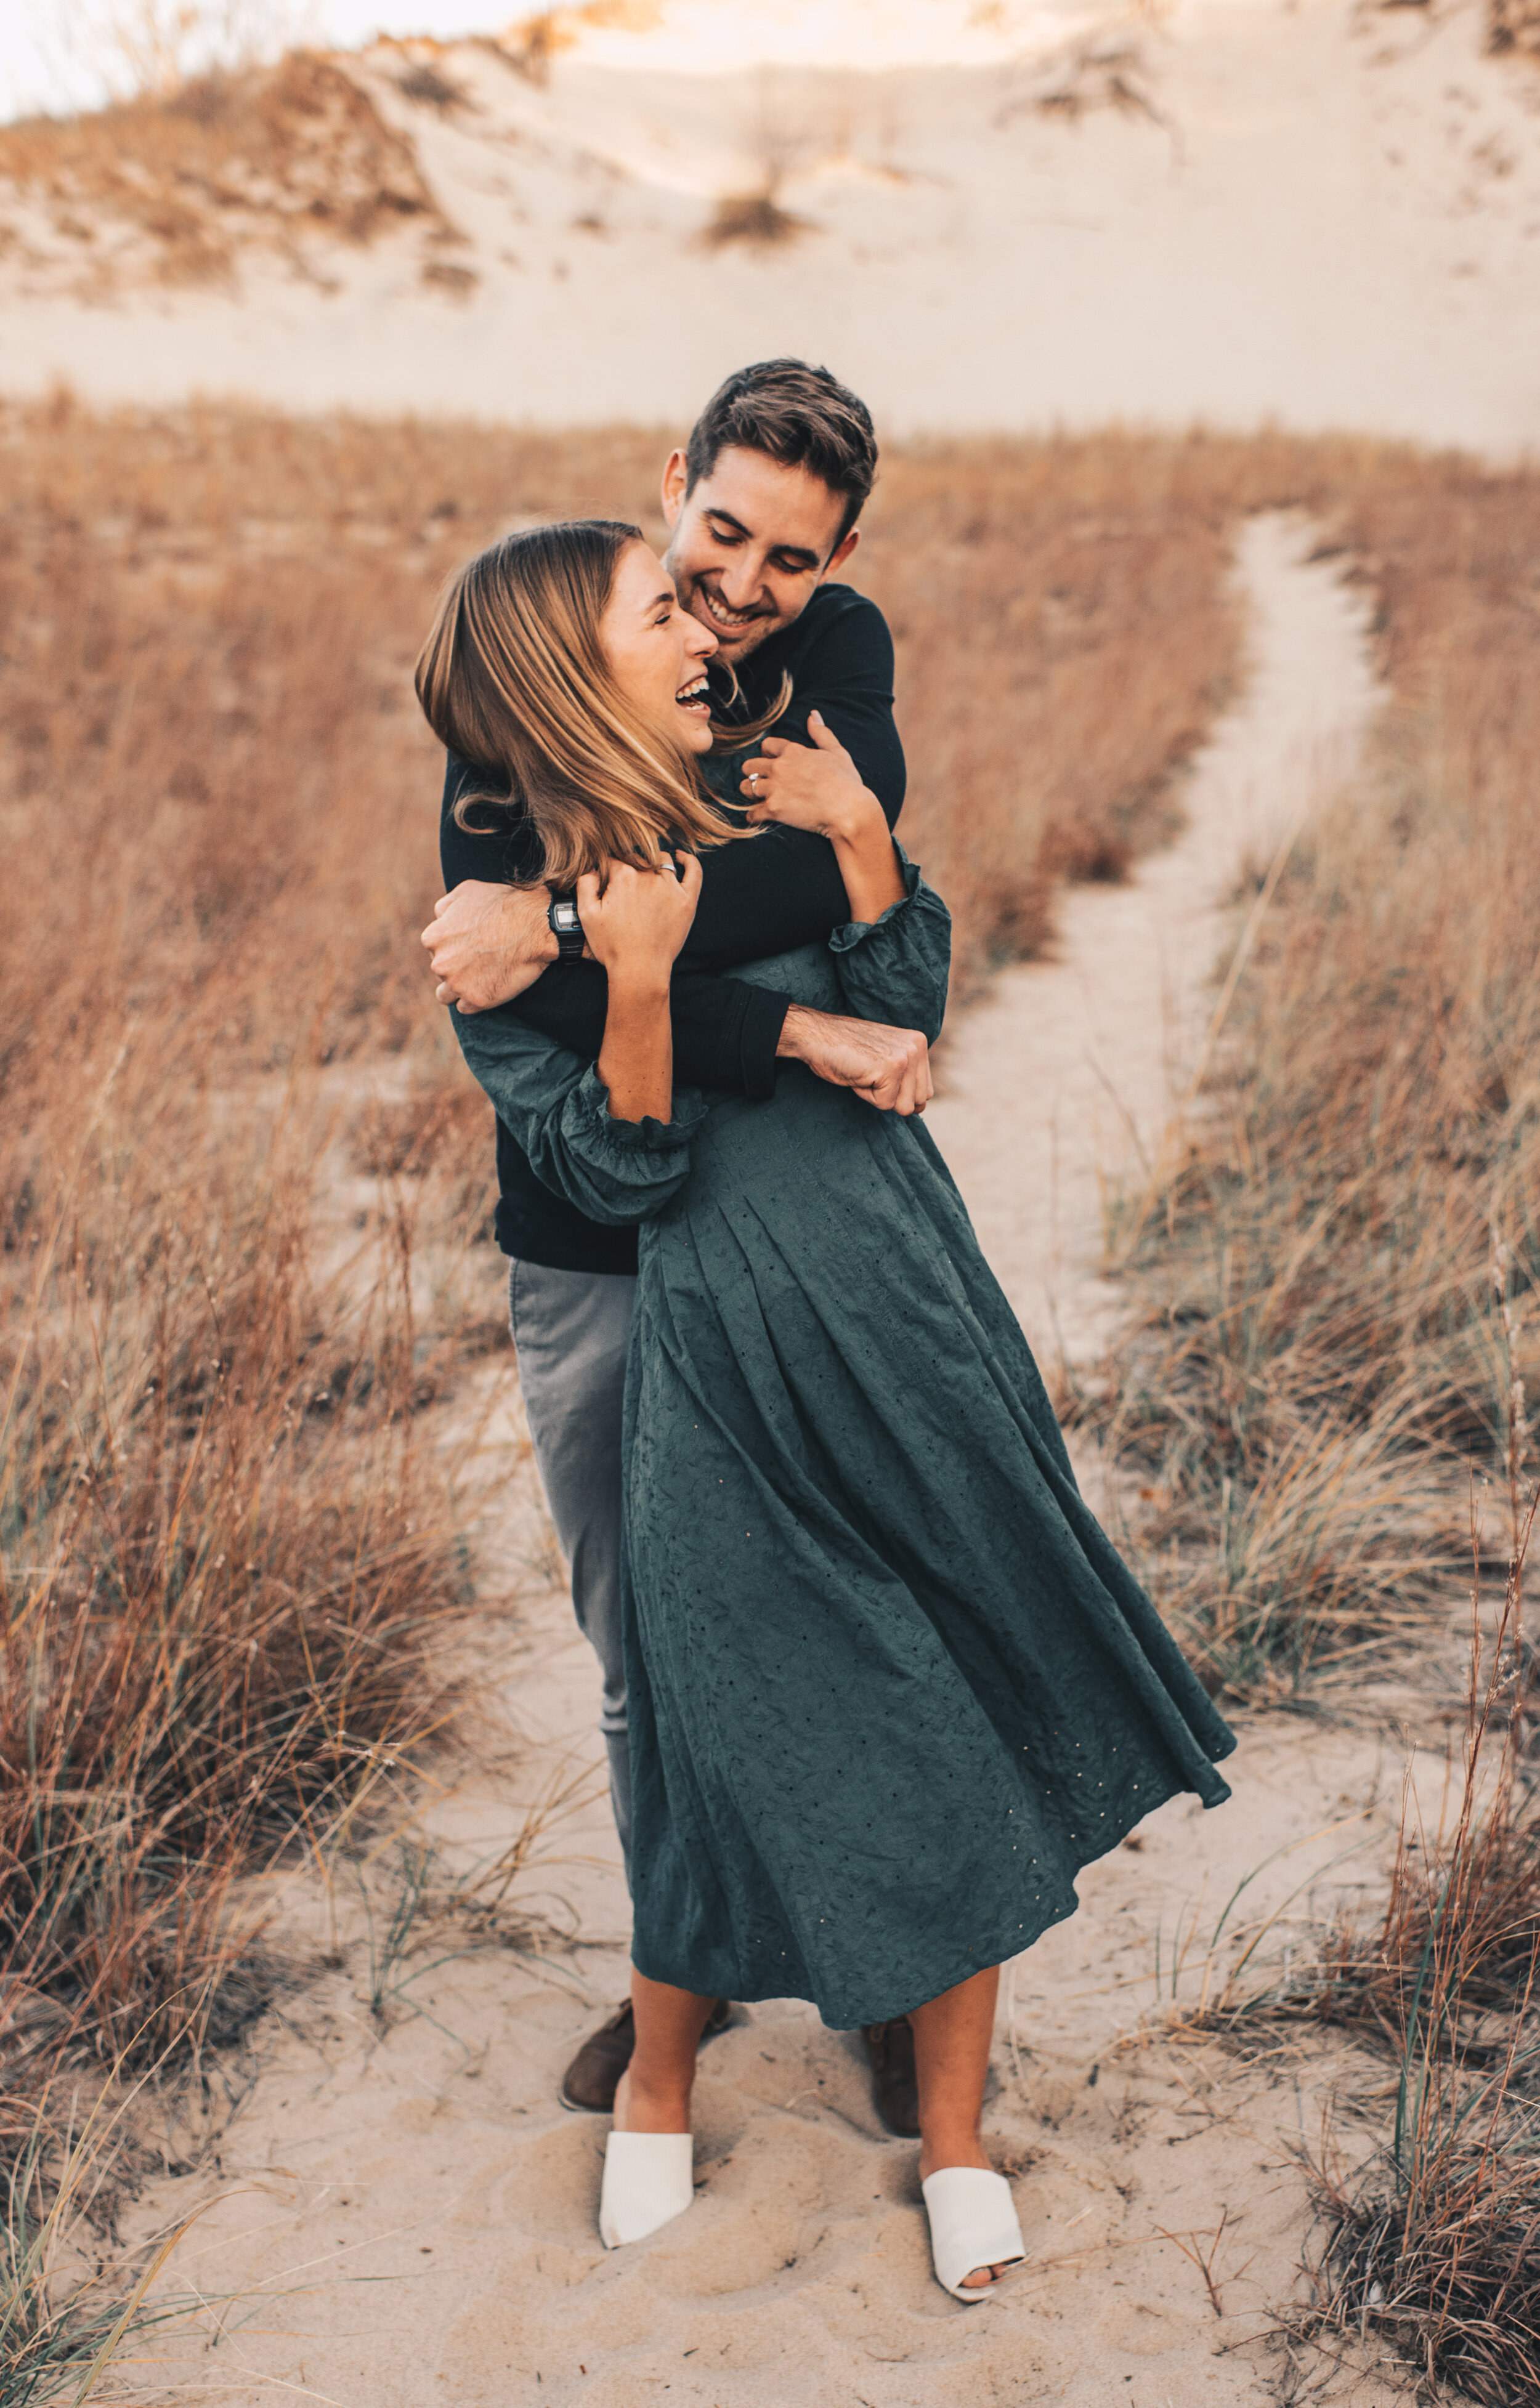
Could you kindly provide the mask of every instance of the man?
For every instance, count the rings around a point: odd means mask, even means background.
[[[666,561],[682,602],[719,640],[712,673],[714,715],[748,725],[776,712],[749,776],[729,754],[713,765],[723,794],[762,800],[770,789],[813,791],[828,769],[818,743],[826,727],[847,750],[893,825],[904,800],[905,764],[893,719],[892,640],[874,605],[831,580],[854,554],[878,455],[869,412],[828,371],[780,358],[727,379],[663,471],[662,503],[671,536]],[[499,1123],[497,1238],[511,1258],[511,1317],[537,1464],[570,1570],[575,1611],[604,1670],[602,1714],[616,1823],[629,1861],[629,1779],[620,1624],[621,1405],[637,1258],[637,1231],[596,1225],[542,1185]],[[823,939],[848,913],[833,850],[821,837],[773,824],[753,841],[707,853],[696,922],[677,964],[671,992],[675,1068],[680,1083],[764,1099],[773,1092],[777,1060],[799,1059],[825,1079],[859,1089],[880,1109],[914,1110],[928,1092],[924,1042],[914,1033],[810,1010],[727,975],[731,968]],[[539,860],[515,807],[488,834],[467,831],[453,815],[461,794],[486,788],[475,767],[449,758],[439,838],[446,894],[425,935],[442,999],[465,1011],[508,1009],[588,1060],[598,1055],[606,1010],[605,975],[543,888],[507,882],[539,880]],[[565,2104],[608,2113],[633,2044],[628,2003],[586,2042],[563,2080]],[[894,2131],[917,2134],[911,2034],[902,2023],[868,2031],[881,2112]],[[727,2020],[721,2001],[707,2034]]]

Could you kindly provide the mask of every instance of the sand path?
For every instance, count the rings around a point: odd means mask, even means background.
[[[1183,794],[1187,823],[1175,844],[1144,863],[1125,885],[1074,887],[1060,898],[1056,957],[1010,969],[948,1045],[943,1091],[928,1118],[962,1189],[982,1244],[1043,1362],[1097,1359],[1123,1306],[1119,1291],[1101,1276],[1103,1203],[1108,1182],[1133,1178],[1156,1157],[1167,1121],[1185,1095],[1216,1008],[1212,973],[1237,943],[1232,897],[1243,876],[1266,869],[1322,791],[1343,776],[1379,695],[1365,647],[1363,604],[1326,562],[1309,562],[1312,530],[1280,513],[1249,521],[1238,545],[1237,572],[1249,616],[1249,674],[1243,698],[1216,725]]]
[[[914,2147],[885,2139],[871,2108],[858,2037],[830,2032],[799,2002],[757,2004],[706,2052],[698,2093],[697,2205],[650,2244],[606,2257],[594,2226],[604,2123],[560,2112],[557,2073],[600,2001],[622,1992],[626,1899],[602,1801],[553,1820],[541,1884],[577,1919],[582,1943],[542,1970],[452,1925],[394,1967],[337,1895],[338,1964],[259,2033],[260,2078],[222,2142],[215,2205],[181,2244],[167,2282],[211,2299],[195,2329],[153,2344],[139,2397],[250,2404],[281,2395],[365,2408],[533,2408],[533,2402],[682,2408],[943,2408],[1052,2401],[1062,2408],[1200,2408],[1277,2399],[1262,2310],[1291,2291],[1310,2214],[1295,2154],[1331,2068],[1318,2054],[1249,2070],[1211,2044],[1139,2034],[1146,2010],[1199,1997],[1215,1925],[1235,1884],[1291,1842],[1246,1895],[1270,1906],[1356,1842],[1364,1875],[1396,1805],[1397,1756],[1361,1735],[1276,1719],[1249,1724],[1223,1813],[1175,1800],[1082,1879],[1082,1911],[1010,1969],[987,2128],[1016,2185],[1032,2265],[1009,2293],[976,2310],[951,2303],[930,2281]],[[936,1125],[997,1267],[1035,1339],[1087,1360],[1115,1301],[1099,1275],[1100,1182],[1151,1148],[1202,1037],[1234,881],[1342,764],[1374,700],[1358,609],[1286,521],[1252,524],[1238,555],[1254,629],[1252,681],[1197,766],[1183,839],[1128,886],[1070,896],[1058,960],[1012,973],[956,1038]],[[545,1786],[597,1761],[593,1670],[560,1587],[531,1584],[541,1532],[511,1379],[488,1370],[480,1446],[483,1591],[522,1590],[517,1623],[494,1627],[481,1670],[518,1742],[504,1766],[484,1756],[428,1818],[449,1861],[491,1860]],[[209,2175],[153,2186],[136,2223],[174,2218],[210,2189]],[[1373,2408],[1392,2395],[1371,2370],[1326,2395]],[[368,2014],[370,1979],[388,1995],[383,2029]]]

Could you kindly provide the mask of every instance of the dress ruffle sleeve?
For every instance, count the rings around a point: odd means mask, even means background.
[[[931,1043],[939,1037],[944,1015],[950,966],[951,919],[946,906],[896,843],[905,886],[904,898],[889,907],[875,923],[848,923],[835,930],[828,940],[840,983],[854,1015],[922,1031]]]
[[[691,1168],[690,1139],[707,1114],[705,1101],[695,1090],[675,1090],[670,1121],[614,1119],[597,1069],[505,1013],[494,1011],[466,1017],[452,1009],[452,1016],[465,1059],[544,1185],[601,1225],[625,1226],[654,1219],[667,1207],[687,1178]]]

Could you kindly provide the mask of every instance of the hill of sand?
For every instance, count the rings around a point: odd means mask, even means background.
[[[1033,45],[986,65],[746,69],[728,74],[649,66],[645,36],[619,67],[579,47],[554,55],[489,43],[381,45],[228,94],[88,122],[84,134],[0,128],[0,380],[18,392],[66,378],[88,396],[169,400],[198,391],[249,394],[289,407],[462,412],[553,423],[684,421],[727,366],[782,350],[826,359],[869,397],[886,433],[1124,420],[1357,426],[1509,452],[1533,440],[1540,416],[1540,64],[1519,39],[1494,52],[1492,15],[1443,0],[1378,8],[1346,0],[1196,0],[1114,20],[1069,1]]]
[[[607,2256],[594,2224],[605,2121],[561,2112],[554,2084],[577,2040],[624,1985],[627,1904],[602,1784],[594,1666],[560,1586],[530,1579],[542,1520],[508,1358],[446,1411],[440,1431],[474,1497],[480,1593],[524,1592],[513,1621],[487,1626],[473,1669],[506,1746],[485,1745],[407,1837],[438,1851],[425,1889],[497,1866],[533,1812],[545,1829],[513,1899],[555,1912],[573,1941],[532,1960],[471,1923],[391,1923],[390,1848],[379,1844],[370,1925],[341,1875],[329,1899],[302,1879],[290,1924],[329,1951],[329,1968],[257,2030],[254,2085],[221,2138],[217,2171],[154,2185],[134,2212],[140,2234],[209,2203],[163,2276],[163,2290],[207,2299],[204,2314],[140,2346],[160,2397],[248,2408],[280,2393],[356,2408],[636,2408],[665,2397],[685,2408],[972,2408],[986,2401],[1101,2408],[1260,2408],[1279,2396],[1268,2311],[1297,2295],[1312,2214],[1301,2158],[1345,2053],[1319,2038],[1252,2065],[1167,2027],[1272,1914],[1272,1951],[1327,1893],[1374,1877],[1398,1807],[1401,1745],[1374,1727],[1311,1728],[1287,1717],[1247,1717],[1224,1810],[1176,1799],[1080,1880],[1082,1910],[1007,1970],[986,2131],[1016,2188],[1031,2262],[1012,2288],[978,2310],[949,2302],[930,2279],[914,2145],[888,2140],[873,2115],[858,2036],[831,2032],[796,2000],[744,2007],[702,2057],[695,2208],[648,2243]],[[935,1125],[1013,1300],[1034,1337],[1083,1359],[1104,1326],[1096,1177],[1154,1144],[1202,1045],[1235,879],[1346,767],[1375,697],[1357,605],[1288,520],[1251,525],[1238,562],[1253,626],[1250,684],[1194,767],[1185,834],[1127,886],[1076,894],[1057,961],[1018,969],[955,1034]],[[1312,2398],[1380,2408],[1397,2396],[1374,2345]],[[1214,1933],[1239,1885],[1245,1897],[1216,1950]]]

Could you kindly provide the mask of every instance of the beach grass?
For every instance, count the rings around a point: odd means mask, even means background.
[[[1202,1096],[1144,1189],[1122,1198],[1111,1242],[1143,1310],[1113,1385],[1112,1436],[1144,1490],[1147,1574],[1217,1683],[1245,1698],[1284,1698],[1392,1639],[1433,1639],[1462,1590],[1468,1471],[1505,1491],[1534,1457],[1523,1402],[1540,1370],[1534,1289],[1540,1264],[1540,858],[1533,840],[1530,780],[1540,719],[1533,674],[1540,477],[1389,453],[1314,506],[1376,598],[1376,642],[1389,699],[1360,772],[1297,838],[1262,916]]]

